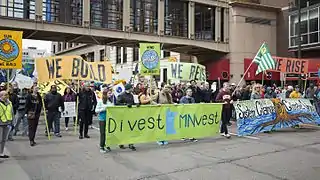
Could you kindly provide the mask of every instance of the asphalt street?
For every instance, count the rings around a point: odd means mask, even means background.
[[[191,142],[175,141],[166,146],[160,147],[155,143],[141,144],[136,145],[138,151],[134,152],[128,149],[122,150],[116,147],[112,147],[112,152],[105,154],[101,154],[98,147],[99,139],[98,129],[90,129],[91,139],[78,140],[78,136],[73,133],[72,129],[67,132],[63,129],[61,138],[54,137],[49,141],[44,135],[44,127],[43,122],[39,128],[37,138],[38,146],[30,147],[26,137],[16,136],[14,141],[7,144],[6,150],[12,157],[7,160],[0,160],[0,180],[140,180],[144,179],[153,180],[212,180],[216,179],[223,180],[320,180],[320,132],[319,128],[289,129],[269,134],[263,133],[256,136],[240,137],[234,136],[230,139],[219,137],[201,139],[197,142]],[[230,128],[235,133],[235,127]]]

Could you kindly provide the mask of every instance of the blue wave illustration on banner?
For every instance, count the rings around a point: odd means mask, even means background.
[[[320,124],[320,117],[316,111],[313,105],[311,105],[310,100],[306,99],[287,99],[283,100],[277,99],[272,99],[273,106],[275,111],[272,113],[268,113],[260,116],[255,114],[253,117],[249,117],[241,118],[237,117],[237,123],[238,127],[237,128],[239,136],[251,135],[267,131],[276,130],[284,128],[288,128],[300,124]],[[245,106],[246,104],[255,103],[255,101],[249,101],[245,102],[240,102],[243,106],[248,107],[254,107],[253,105]],[[256,109],[249,109],[248,113],[256,112]],[[240,110],[236,108],[236,113],[244,113],[240,111]]]

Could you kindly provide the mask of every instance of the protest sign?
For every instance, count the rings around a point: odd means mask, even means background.
[[[45,94],[50,91],[52,85],[56,85],[57,88],[57,92],[61,94],[61,95],[65,95],[64,94],[65,89],[69,86],[63,81],[57,80],[54,81],[42,83],[38,83],[39,91],[41,94]]]
[[[192,63],[188,63],[170,62],[172,63],[168,63],[168,68],[167,73],[168,79],[173,80],[177,80],[186,81],[195,80],[201,82],[207,81],[206,80],[206,73],[205,66],[198,64]]]
[[[22,31],[18,31],[0,30],[0,69],[21,69],[22,67],[22,37],[23,33]]]
[[[238,127],[238,136],[250,135],[255,134],[261,132],[275,130],[289,127],[294,126],[300,124],[307,124],[320,123],[320,118],[315,109],[311,104],[309,99],[262,99],[260,100],[240,101],[234,102]]]
[[[276,71],[286,73],[300,74],[304,74],[308,73],[308,67],[309,63],[308,59],[287,58],[283,57],[274,57],[272,58],[276,60],[276,68],[272,71]]]
[[[12,78],[12,82],[16,82],[18,83],[18,87],[21,89],[27,88],[31,88],[33,85],[33,79],[29,77],[19,73],[17,73],[14,78],[13,80]]]
[[[84,60],[79,56],[52,56],[54,57],[40,58],[36,58],[36,68],[38,75],[38,82],[46,82],[54,80],[71,79],[87,80],[96,81],[104,83],[111,83],[112,77],[111,68],[111,64],[108,62],[88,62]]]
[[[64,111],[61,113],[61,117],[76,117],[76,103],[74,102],[64,102],[65,111]]]
[[[161,52],[159,43],[140,43],[140,60],[141,58],[140,65],[140,74],[145,75],[160,75],[160,52]]]
[[[140,143],[153,142],[161,140],[176,140],[178,139],[191,137],[198,138],[218,135],[219,132],[222,104],[187,104],[185,105],[172,105],[150,106],[142,106],[129,108],[125,106],[121,107],[117,106],[107,108],[107,122],[106,135],[107,139],[106,141],[108,145],[112,145],[136,143]]]

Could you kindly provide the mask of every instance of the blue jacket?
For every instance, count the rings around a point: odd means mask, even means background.
[[[191,104],[195,103],[195,99],[192,97],[183,96],[180,100],[180,104]]]

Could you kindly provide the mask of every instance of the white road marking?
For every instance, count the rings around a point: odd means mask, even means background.
[[[242,137],[250,139],[259,140],[260,140],[260,138],[251,136],[242,136]],[[231,135],[238,136],[238,134],[234,133],[228,133]]]

